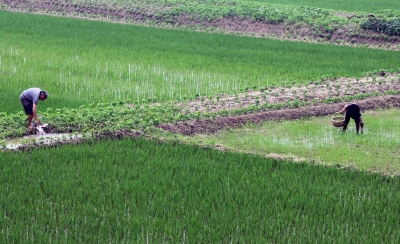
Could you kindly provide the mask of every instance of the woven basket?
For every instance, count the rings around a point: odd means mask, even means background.
[[[339,113],[335,113],[332,117],[331,119],[333,126],[338,127],[342,127],[344,126],[345,118],[344,116]]]

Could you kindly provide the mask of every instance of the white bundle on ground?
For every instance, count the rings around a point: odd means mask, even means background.
[[[44,132],[43,128],[39,125],[35,127],[36,130],[36,134],[43,135],[46,133]]]

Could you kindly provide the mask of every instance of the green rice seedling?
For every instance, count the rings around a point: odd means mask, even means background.
[[[307,161],[314,161],[322,164],[339,165],[350,167],[354,166],[361,170],[375,170],[392,174],[399,174],[400,170],[399,164],[400,160],[397,150],[400,145],[400,131],[397,125],[400,120],[400,115],[399,110],[393,109],[392,110],[372,111],[367,111],[363,114],[363,118],[366,124],[363,134],[356,135],[354,122],[351,120],[347,130],[344,134],[341,128],[337,128],[333,127],[329,117],[295,120],[297,121],[267,122],[259,126],[250,126],[220,134],[213,137],[217,144],[236,150],[247,152],[256,152],[263,155],[275,154],[289,157],[302,158]]]
[[[141,242],[158,243],[167,241],[174,243],[185,241],[205,243],[220,242],[272,242],[276,243],[342,241],[352,240],[356,242],[396,242],[400,237],[398,230],[400,228],[397,214],[400,210],[398,194],[399,184],[398,178],[387,177],[381,174],[375,174],[302,163],[295,163],[248,154],[242,154],[180,144],[176,142],[162,143],[141,138],[94,141],[86,144],[41,148],[37,150],[3,153],[0,158],[0,179],[2,187],[0,194],[1,217],[0,226],[1,231],[0,242],[5,243],[37,242],[41,243],[54,242],[83,243],[104,242]]]

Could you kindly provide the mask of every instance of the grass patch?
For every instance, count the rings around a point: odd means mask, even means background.
[[[276,154],[292,157],[303,158],[307,161],[314,161],[318,163],[335,164],[347,167],[355,167],[361,170],[375,170],[392,174],[399,174],[400,170],[400,156],[397,151],[400,145],[400,129],[398,125],[400,121],[400,112],[397,108],[392,110],[372,111],[368,111],[362,116],[366,124],[364,129],[364,133],[359,135],[355,134],[355,125],[352,119],[345,133],[331,125],[330,117],[313,118],[294,121],[272,122],[267,122],[261,125],[250,125],[243,128],[222,132],[220,135],[200,136],[194,139],[210,145],[218,145],[240,151],[258,153],[263,155]]]

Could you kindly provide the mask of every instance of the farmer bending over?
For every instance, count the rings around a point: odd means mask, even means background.
[[[42,90],[39,88],[29,88],[21,93],[20,98],[20,100],[28,117],[28,129],[32,129],[32,118],[34,118],[37,127],[39,125],[39,121],[38,121],[36,109],[37,107],[38,100],[46,100],[48,96],[48,94],[46,91]]]
[[[346,131],[348,123],[349,123],[351,117],[354,120],[356,124],[356,131],[358,135],[360,126],[361,126],[361,132],[363,132],[363,129],[364,123],[361,116],[360,108],[357,104],[353,103],[354,104],[346,104],[340,112],[342,115],[346,110],[345,123],[344,121],[343,131]]]

